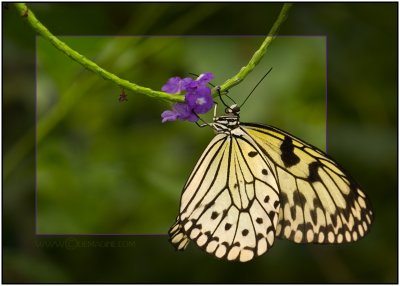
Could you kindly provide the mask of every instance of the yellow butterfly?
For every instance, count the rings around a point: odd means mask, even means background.
[[[217,132],[197,163],[183,189],[179,214],[174,225],[169,229],[170,241],[177,250],[184,250],[191,240],[204,251],[218,258],[234,261],[247,262],[271,249],[276,237],[285,238],[297,243],[325,243],[336,244],[357,241],[368,233],[373,219],[373,214],[370,203],[358,184],[332,159],[325,153],[290,134],[272,126],[240,122],[239,117],[240,108],[236,104],[226,108],[225,116],[215,117],[210,126]]]

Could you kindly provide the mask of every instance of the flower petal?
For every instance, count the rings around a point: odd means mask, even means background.
[[[161,115],[162,119],[162,123],[164,123],[168,121],[174,121],[178,119],[178,113],[175,112],[170,110],[168,110],[164,111]]]
[[[178,93],[182,90],[180,88],[181,78],[179,77],[171,77],[166,84],[162,87],[162,91],[166,92],[167,93],[173,94]]]
[[[192,121],[190,122],[194,122],[198,120],[198,117],[194,113],[191,107],[186,103],[177,103],[173,108],[174,111],[178,113],[178,119]]]
[[[212,81],[210,80],[214,79],[214,75],[210,72],[208,72],[200,74],[198,78],[195,80],[197,81],[201,84],[203,85],[207,85],[209,81]]]
[[[213,104],[213,100],[211,96],[211,89],[205,86],[201,86],[197,88],[195,92],[191,92],[187,94],[185,98],[185,102],[190,106],[195,113],[200,113],[198,114],[206,113],[212,108]]]
[[[186,91],[191,88],[191,87],[194,83],[196,85],[198,84],[194,82],[196,81],[189,77],[186,78],[182,79],[180,83],[181,90]]]

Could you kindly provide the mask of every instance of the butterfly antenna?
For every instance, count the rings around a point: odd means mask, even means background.
[[[244,101],[240,106],[241,107],[245,104],[248,99],[258,86],[271,71],[272,69],[271,67],[266,74],[262,77],[253,89],[249,94]]]
[[[222,98],[221,91],[221,87],[219,86],[217,86],[216,89],[218,93],[218,95],[221,101],[224,105],[225,107],[229,108],[229,107],[226,103]],[[226,96],[234,102],[230,97],[226,95]]]
[[[233,104],[237,104],[236,103],[228,94],[228,91],[224,91],[224,95],[230,99],[233,103]]]

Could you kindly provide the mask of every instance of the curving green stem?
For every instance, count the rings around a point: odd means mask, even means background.
[[[265,39],[258,50],[254,53],[248,64],[240,69],[240,70],[236,75],[229,79],[224,82],[221,86],[221,91],[227,90],[240,83],[256,66],[259,63],[266,52],[267,49],[274,39],[282,23],[286,20],[288,12],[292,5],[291,3],[285,3],[282,8],[278,17]]]
[[[143,87],[120,78],[102,68],[92,61],[88,59],[71,48],[52,34],[35,16],[33,12],[23,3],[15,3],[15,6],[22,17],[26,19],[32,28],[40,35],[51,42],[57,49],[64,53],[69,57],[83,66],[87,69],[99,75],[105,79],[111,81],[124,89],[147,95],[153,97],[170,101],[184,102],[184,99],[183,95],[171,94],[153,90],[149,88]]]
[[[25,18],[32,28],[40,35],[51,42],[55,47],[83,66],[87,69],[114,83],[124,89],[143,94],[152,97],[169,101],[178,102],[184,102],[184,95],[170,94],[159,91],[155,91],[149,88],[143,87],[120,78],[102,68],[92,61],[88,59],[71,48],[52,34],[35,16],[33,12],[23,3],[14,3],[15,6],[23,18]],[[282,8],[278,17],[259,49],[255,52],[246,66],[242,67],[238,73],[231,78],[225,81],[221,86],[221,91],[227,90],[240,83],[256,66],[261,60],[269,46],[275,37],[279,28],[286,18],[289,10],[292,5],[293,4],[285,3]],[[212,94],[216,95],[215,89]]]

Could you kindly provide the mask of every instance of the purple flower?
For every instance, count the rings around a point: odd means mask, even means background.
[[[198,78],[195,80],[202,83],[202,84],[207,85],[209,81],[210,81],[215,78],[214,77],[212,73],[210,72],[205,72],[207,73],[200,74]]]
[[[162,119],[162,123],[169,121],[174,121],[178,119],[182,120],[186,120],[191,122],[195,122],[199,119],[198,118],[193,112],[191,108],[185,103],[178,103],[173,106],[172,110],[168,110],[164,111],[161,115]]]
[[[171,110],[164,111],[161,115],[163,123],[167,121],[182,120],[186,120],[192,122],[196,122],[198,119],[197,113],[201,114],[206,113],[213,107],[213,100],[211,94],[211,89],[207,86],[209,81],[215,78],[211,72],[201,74],[195,81],[191,78],[186,78],[174,77],[169,79],[167,83],[162,87],[162,91],[173,94],[180,93],[183,91],[186,92],[185,97],[185,103],[176,103]]]
[[[177,77],[173,77],[168,80],[167,84],[166,84],[162,87],[162,91],[166,92],[167,93],[174,94],[180,92],[179,87],[181,79],[182,78]]]
[[[188,92],[186,96],[185,97],[185,102],[191,107],[194,112],[201,114],[206,113],[212,108],[213,104],[213,100],[211,96],[211,89],[205,86],[199,86],[196,90],[195,92]]]
[[[186,89],[194,80],[191,78],[186,78],[182,79],[179,77],[173,77],[168,80],[167,84],[166,84],[162,87],[162,91],[172,94],[180,93],[182,91],[186,91]]]

